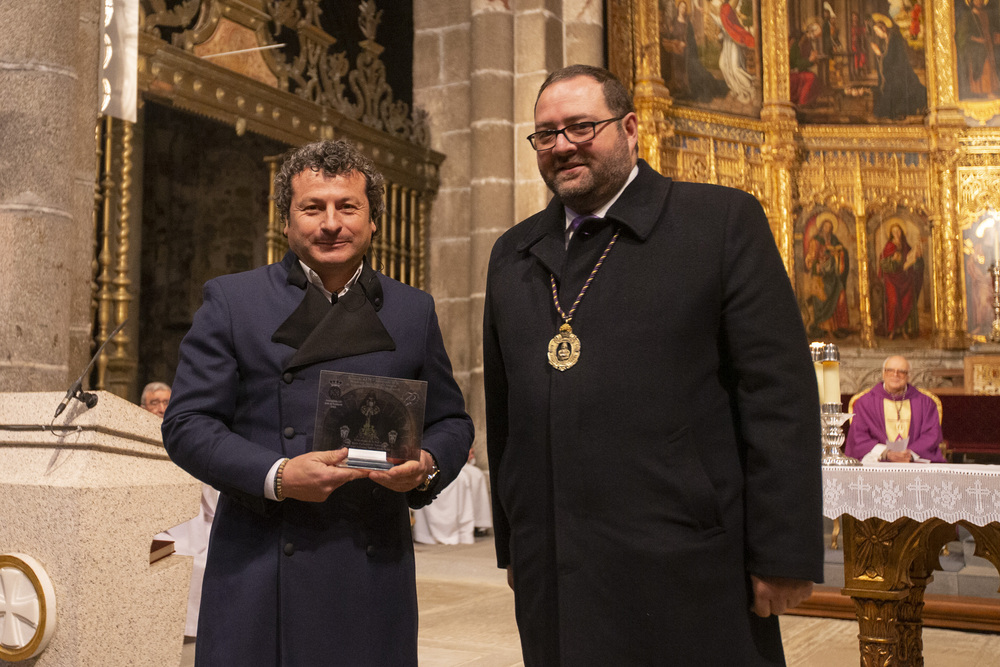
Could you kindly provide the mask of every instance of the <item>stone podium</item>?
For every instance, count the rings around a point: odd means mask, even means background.
[[[151,564],[150,552],[153,536],[198,514],[201,484],[171,462],[161,444],[160,418],[108,392],[95,392],[99,402],[91,410],[74,398],[58,418],[52,417],[64,394],[56,392],[0,394],[0,614],[0,664],[46,666],[173,665],[180,663],[192,558],[170,555]]]

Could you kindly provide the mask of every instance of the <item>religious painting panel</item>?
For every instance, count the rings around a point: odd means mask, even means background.
[[[824,123],[865,123],[895,121],[920,123],[927,107],[925,52],[925,25],[924,0],[793,0],[789,5],[789,77],[790,95],[801,122]]]
[[[760,13],[759,0],[659,0],[661,75],[676,104],[710,110],[755,117],[759,117],[762,99],[762,64],[760,46]]]
[[[994,317],[993,300],[994,296],[991,267],[1000,257],[1000,222],[993,211],[988,211],[979,216],[967,227],[963,229],[963,255],[967,318],[966,329],[968,334],[980,341],[985,341],[991,332]]]
[[[1000,0],[954,0],[955,39],[956,67],[959,100],[972,124],[999,125],[997,117],[1000,112],[1000,43]]]
[[[794,237],[796,293],[809,338],[813,340],[841,340],[858,334],[860,318],[858,295],[855,218],[847,209],[834,210],[824,205],[805,210],[798,215]]]
[[[900,208],[874,215],[868,220],[870,309],[875,335],[890,340],[929,338],[933,330],[933,306],[931,252],[931,233],[929,220],[925,216]]]

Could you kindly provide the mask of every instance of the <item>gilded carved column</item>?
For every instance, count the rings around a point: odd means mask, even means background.
[[[97,327],[95,343],[98,347],[104,343],[114,326],[111,322],[112,313],[111,268],[112,261],[111,238],[111,223],[114,194],[114,181],[112,177],[113,155],[113,130],[115,125],[113,117],[108,116],[103,119],[105,124],[103,177],[101,181],[103,201],[102,219],[100,234],[100,249],[98,253],[99,270],[96,281],[99,287],[97,295]],[[106,376],[109,354],[106,348],[98,357],[96,365],[97,376],[93,388],[100,390],[106,389]]]
[[[129,305],[133,298],[130,293],[131,281],[129,277],[130,264],[135,258],[130,253],[130,243],[132,210],[131,206],[133,181],[134,124],[127,121],[121,121],[122,133],[120,158],[121,166],[119,181],[118,227],[115,240],[116,252],[116,264],[112,284],[114,288],[111,294],[113,319],[115,327],[129,319]],[[127,333],[127,329],[123,329],[114,336],[111,346],[112,352],[108,361],[105,388],[128,401],[131,387],[134,382],[137,363],[137,351]]]
[[[861,153],[857,151],[854,155],[854,171],[853,178],[854,182],[853,213],[856,221],[855,230],[857,242],[858,287],[860,295],[871,295],[871,290],[868,257],[867,203],[865,196],[862,176]],[[871,349],[876,347],[871,310],[871,299],[862,297],[859,301],[860,319],[860,331],[861,347]]]
[[[791,130],[781,124],[778,129],[768,132],[766,141],[761,150],[766,172],[770,174],[771,196],[768,208],[771,227],[789,279],[794,283],[794,262],[793,179],[792,170],[797,158],[797,150]]]
[[[761,112],[761,119],[767,123],[765,142],[761,149],[767,182],[768,200],[765,204],[773,233],[789,278],[794,282],[793,219],[794,184],[793,169],[797,160],[797,149],[794,138],[798,128],[793,104],[790,102],[788,44],[788,13],[787,2],[768,2],[761,5],[761,33],[759,37],[765,58],[762,82],[764,103]]]
[[[635,70],[633,85],[633,98],[639,122],[639,156],[647,161],[653,169],[661,172],[661,142],[673,135],[673,127],[668,118],[671,100],[660,74],[660,60],[658,3],[654,0],[637,0],[634,14],[636,46],[634,54]]]
[[[936,300],[939,306],[935,313],[936,345],[947,349],[961,349],[966,347],[963,289],[959,281],[961,275],[962,249],[961,233],[958,223],[958,191],[957,168],[961,153],[957,131],[940,127],[932,136],[931,164],[932,168],[932,208],[939,213],[933,229],[935,248],[939,250],[938,260],[935,264],[934,282],[939,296]]]
[[[790,102],[788,40],[788,2],[763,2],[760,9],[762,34],[756,37],[761,40],[762,50],[765,55],[762,80],[764,108],[761,113],[763,119],[768,106],[777,105],[785,108],[781,115],[791,114],[791,118],[794,119],[794,109]]]
[[[965,129],[965,122],[958,107],[954,67],[955,47],[953,36],[955,32],[953,2],[926,3],[929,15],[925,25],[929,57],[927,61],[927,89],[930,97],[928,123],[931,164],[930,185],[932,208],[939,216],[934,222],[932,243],[938,259],[934,265],[936,346],[960,350],[966,346],[964,289],[959,281],[962,274],[962,241],[959,226],[959,200],[957,167],[961,158],[960,135]]]

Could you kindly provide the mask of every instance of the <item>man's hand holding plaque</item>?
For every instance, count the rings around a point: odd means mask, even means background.
[[[331,493],[346,482],[368,476],[369,470],[341,466],[348,454],[346,449],[308,452],[290,459],[285,465],[282,476],[282,496],[308,502],[324,502]]]
[[[371,480],[394,491],[407,492],[417,488],[424,484],[435,469],[435,464],[432,456],[425,450],[421,450],[419,460],[409,460],[385,471],[377,470],[369,471],[367,475]]]

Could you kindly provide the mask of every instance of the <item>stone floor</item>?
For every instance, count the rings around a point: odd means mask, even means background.
[[[415,545],[420,616],[419,657],[421,667],[513,667],[522,664],[513,610],[513,595],[507,587],[505,574],[495,567],[492,538],[478,538],[475,544],[457,546]],[[850,621],[784,615],[781,620],[787,662],[790,667],[839,667],[858,664],[857,623]],[[927,628],[923,632],[925,666],[930,667],[1000,667],[1000,635]],[[194,643],[185,646],[181,667],[193,666]]]

